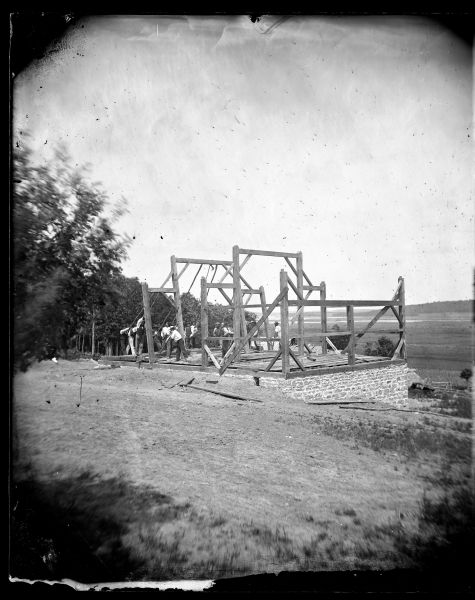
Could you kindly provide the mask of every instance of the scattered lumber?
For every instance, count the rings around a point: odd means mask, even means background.
[[[337,400],[326,400],[328,401],[323,400],[323,401],[310,402],[306,402],[306,404],[319,405],[334,405],[353,404],[374,403],[378,402],[375,400]]]
[[[367,408],[363,407],[339,406],[339,408],[344,409],[350,409],[352,408],[362,410],[378,412],[394,411],[410,413],[415,413],[423,415],[433,415],[437,416],[453,418],[452,415],[448,415],[443,413],[439,413],[431,411],[421,411],[409,409],[399,409],[394,407],[382,408],[372,408],[374,407]]]
[[[165,388],[170,389],[174,387],[179,385],[181,386],[185,386],[190,384],[194,381],[194,377],[190,378],[183,378],[174,382],[170,384],[163,384]]]
[[[194,385],[188,384],[184,384],[184,387],[188,387],[194,389],[219,395],[233,399],[242,400],[250,402],[256,402],[261,403],[264,401],[256,399],[243,396],[221,390],[215,389]]]

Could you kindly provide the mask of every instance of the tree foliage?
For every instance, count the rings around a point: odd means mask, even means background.
[[[465,368],[461,371],[460,376],[461,378],[466,380],[467,382],[472,378],[473,374],[473,373],[471,368]]]
[[[87,168],[73,166],[71,160],[63,148],[56,149],[53,160],[47,164],[35,164],[31,150],[23,143],[16,148],[13,157],[12,237],[13,247],[13,311],[14,357],[16,366],[25,370],[33,360],[46,358],[56,349],[66,351],[72,337],[82,327],[87,327],[116,299],[119,292],[117,281],[130,239],[117,234],[113,228],[114,221],[124,213],[119,206],[110,218],[106,217],[107,196],[97,183],[89,182]]]
[[[385,336],[382,336],[378,338],[377,342],[367,342],[364,351],[365,355],[375,356],[392,357],[396,348],[396,346],[391,339]]]

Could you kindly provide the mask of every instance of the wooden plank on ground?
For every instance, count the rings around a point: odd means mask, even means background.
[[[328,401],[321,400],[323,401],[310,402],[306,402],[306,404],[319,405],[335,405],[352,404],[375,403],[378,401],[374,400],[326,400]]]
[[[233,399],[242,400],[250,402],[256,402],[261,403],[264,401],[253,398],[247,397],[217,389],[212,389],[200,386],[188,384],[186,387],[214,394],[219,395]]]

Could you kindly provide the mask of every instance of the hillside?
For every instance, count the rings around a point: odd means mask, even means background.
[[[406,314],[410,316],[413,315],[431,313],[458,312],[469,313],[472,313],[472,300],[461,300],[459,301],[443,301],[409,305],[406,306]]]

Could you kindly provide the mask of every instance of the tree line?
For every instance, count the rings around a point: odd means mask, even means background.
[[[123,275],[122,266],[132,241],[126,234],[119,234],[115,229],[118,220],[127,213],[127,201],[123,198],[114,207],[100,184],[90,181],[88,167],[75,165],[65,148],[60,146],[55,149],[52,160],[45,164],[37,164],[28,142],[28,136],[23,135],[13,150],[11,160],[12,185],[11,256],[12,321],[11,334],[14,368],[24,370],[35,361],[49,358],[56,354],[71,356],[76,353],[121,354],[121,329],[134,325],[143,312],[142,293],[139,279]],[[153,328],[158,331],[166,323],[175,324],[175,311],[167,298],[160,294],[152,296],[151,307]],[[181,295],[184,323],[200,325],[200,303],[190,292]],[[209,303],[210,328],[218,322],[232,322],[231,308]],[[256,318],[251,312],[245,318]]]

